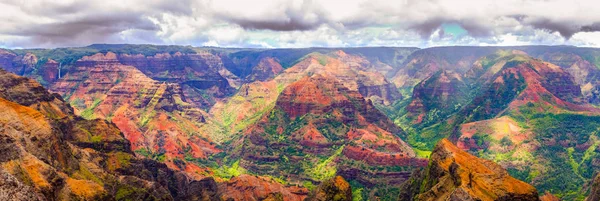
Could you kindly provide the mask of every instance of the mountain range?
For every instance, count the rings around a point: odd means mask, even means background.
[[[97,44],[84,47],[45,49],[0,49],[0,125],[0,198],[21,200],[393,200],[598,200],[598,174],[600,167],[600,49],[569,46],[463,47],[435,47],[429,48],[391,47],[261,49],[174,46]]]

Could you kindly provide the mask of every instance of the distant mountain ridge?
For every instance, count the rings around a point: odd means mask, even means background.
[[[132,156],[159,162],[175,173],[180,171],[196,179],[212,177],[219,187],[217,194],[229,192],[229,198],[239,199],[252,197],[271,198],[283,197],[298,200],[310,197],[318,185],[336,176],[343,176],[352,188],[352,198],[394,200],[401,194],[402,183],[413,179],[412,174],[426,167],[437,142],[446,137],[459,148],[475,156],[497,163],[513,177],[533,185],[542,193],[567,200],[582,200],[589,192],[587,186],[600,169],[600,137],[598,133],[600,85],[600,49],[560,46],[474,47],[465,46],[424,48],[384,47],[270,49],[112,44],[97,44],[85,47],[48,49],[0,50],[0,67],[10,72],[34,79],[70,105],[73,114],[83,118],[82,122],[109,122],[122,132],[124,137],[118,142],[98,146],[96,133],[105,135],[90,123],[79,123],[84,127],[91,127],[93,140],[78,142],[73,145],[123,149],[128,146]],[[39,109],[54,117],[63,116],[58,110],[41,105]],[[10,94],[26,101],[26,95]],[[239,189],[255,189],[241,194]],[[87,138],[84,131],[77,138]],[[278,193],[264,189],[277,189]],[[254,185],[245,185],[250,180]]]

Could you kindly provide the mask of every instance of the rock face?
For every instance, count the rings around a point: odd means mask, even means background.
[[[425,79],[414,87],[413,92],[412,100],[407,107],[408,112],[414,118],[413,122],[418,124],[426,122],[430,122],[433,123],[440,119],[444,118],[450,114],[458,110],[469,101],[469,86],[464,82],[462,77],[460,74],[450,71],[443,70],[436,73]]]
[[[468,70],[475,61],[481,57],[493,53],[498,47],[435,47],[415,51],[409,56],[398,70],[392,76],[391,81],[399,88],[411,88],[426,78],[441,70],[448,70],[460,73],[463,73]]]
[[[265,113],[257,123],[249,127],[245,132],[243,139],[238,142],[242,148],[240,152],[243,166],[254,172],[289,177],[293,180],[308,180],[319,181],[334,175],[338,172],[347,174],[342,176],[353,179],[360,179],[366,183],[401,183],[406,177],[401,173],[390,171],[383,173],[387,178],[374,182],[380,172],[367,170],[357,171],[357,164],[361,163],[377,167],[403,166],[408,168],[426,166],[426,161],[415,158],[415,154],[411,148],[397,136],[405,135],[403,131],[397,127],[379,111],[375,109],[371,102],[365,99],[356,91],[350,90],[330,75],[316,75],[305,77],[291,84],[283,90],[272,109]]]
[[[11,71],[12,73],[13,65],[13,60],[17,55],[13,53],[3,49],[0,49],[0,68],[2,68],[8,71]]]
[[[430,164],[425,173],[426,175],[422,185],[422,192],[415,198],[418,200],[539,200],[538,193],[534,187],[526,183],[509,176],[507,172],[500,166],[490,161],[481,159],[471,155],[455,146],[448,140],[444,139],[437,144],[430,158]]]
[[[7,199],[46,200],[80,199],[84,200],[123,199],[139,199],[176,200],[213,199],[217,198],[216,182],[211,179],[195,180],[183,173],[173,171],[164,164],[149,160],[136,158],[131,151],[128,142],[114,124],[101,120],[86,120],[75,116],[71,107],[57,95],[48,93],[37,83],[29,79],[17,76],[0,70],[0,83],[2,91],[0,91],[0,170],[0,198]]]
[[[338,80],[346,87],[350,90],[357,91],[363,96],[375,103],[384,104],[390,104],[402,97],[392,83],[389,83],[383,75],[376,70],[377,66],[362,57],[358,56],[349,55],[342,51],[338,51],[327,55],[316,53],[310,53],[293,66],[281,72],[275,73],[279,70],[278,64],[274,58],[270,57],[264,57],[254,66],[249,66],[253,69],[253,73],[248,75],[246,81],[251,83],[244,83],[235,95],[223,101],[219,101],[211,108],[210,113],[217,121],[221,121],[233,133],[239,132],[255,122],[268,110],[274,106],[278,96],[284,88],[304,77],[316,74],[323,74],[333,77]],[[261,77],[257,75],[264,71],[270,76]],[[249,82],[253,79],[264,79],[264,81],[259,81]],[[271,78],[271,74],[276,77]]]
[[[210,100],[211,97],[222,98],[228,96],[235,92],[235,89],[239,87],[240,79],[227,70],[218,56],[205,52],[199,52],[195,54],[185,54],[177,52],[175,53],[160,53],[153,56],[135,55],[121,54],[117,56],[117,60],[124,65],[135,67],[152,79],[172,83],[177,83],[182,85],[187,96],[194,96],[196,103],[200,103],[202,108],[208,108],[214,104],[214,100]],[[208,99],[199,95],[203,93],[211,94]]]
[[[51,59],[47,59],[41,60],[34,54],[30,53],[23,55],[17,55],[11,52],[4,50],[0,50],[0,67],[10,72],[21,75],[25,75],[35,79],[46,84],[54,82],[58,79],[58,73],[59,63]]]
[[[337,176],[333,178],[324,182],[318,186],[316,190],[305,200],[310,201],[349,201],[353,200],[352,197],[352,190],[350,185],[342,176]]]
[[[239,175],[241,176],[234,177],[229,181],[220,184],[221,198],[223,200],[265,200],[271,199],[275,200],[296,201],[301,201],[305,199],[308,194],[308,190],[304,188],[292,186],[286,186],[275,181],[269,178],[249,175]]]
[[[350,90],[359,91],[363,97],[370,99],[376,103],[388,105],[402,98],[401,94],[397,91],[395,87],[392,83],[388,82],[384,75],[376,71],[376,67],[363,57],[346,54],[344,51],[338,51],[327,55],[316,53],[309,54],[302,60],[295,65],[285,70],[282,74],[274,79],[280,83],[284,83],[289,84],[307,75],[318,74],[325,74],[334,77]]]
[[[561,199],[548,192],[547,191],[544,195],[540,196],[540,201],[561,201]]]
[[[247,82],[248,81],[265,81],[276,76],[278,74],[284,70],[280,64],[279,64],[275,58],[267,57],[269,58],[264,58],[260,60],[257,66],[253,67],[252,70],[251,74],[246,77]]]
[[[440,138],[449,137],[461,149],[495,161],[517,178],[536,186],[542,192],[551,192],[565,200],[579,199],[588,182],[600,167],[597,133],[600,111],[588,103],[597,104],[600,96],[599,50],[591,48],[561,47],[436,47],[399,54],[386,48],[350,48],[268,49],[235,49],[131,46],[127,49],[98,49],[102,46],[45,50],[0,50],[0,67],[32,79],[0,74],[1,119],[4,127],[0,128],[0,187],[0,199],[72,198],[87,199],[111,198],[120,191],[123,198],[206,199],[303,199],[307,190],[294,185],[315,186],[338,174],[361,185],[371,198],[382,194],[373,187],[396,186],[408,180],[416,180],[411,174],[412,170],[427,166],[427,160],[416,158],[417,153],[424,158]],[[249,173],[263,176],[240,175],[233,178],[226,165],[236,160]],[[395,84],[404,92],[412,91],[412,98],[404,102]],[[42,84],[60,95],[46,93]],[[421,191],[421,183],[407,192]],[[405,142],[408,138],[415,147],[414,152]],[[207,176],[216,176],[220,184],[215,183]],[[396,124],[411,131],[405,134]],[[390,120],[374,107],[389,114]],[[542,199],[555,199],[547,193]],[[60,80],[57,71],[62,62]]]
[[[24,184],[12,175],[4,170],[0,168],[0,199],[5,200],[45,200],[44,196],[37,192],[31,187]]]
[[[164,161],[173,169],[184,170],[194,173],[200,173],[204,171],[196,165],[183,162],[183,158],[187,155],[193,158],[205,159],[212,154],[220,152],[211,141],[207,133],[202,130],[207,129],[205,113],[194,104],[190,102],[187,95],[179,84],[162,82],[151,79],[135,67],[122,64],[118,59],[118,55],[109,52],[105,54],[97,54],[90,56],[86,56],[76,62],[70,72],[60,80],[52,85],[51,90],[60,94],[67,98],[76,110],[76,113],[87,119],[101,118],[110,120],[117,125],[131,144],[131,148],[146,157],[153,158],[164,157]],[[146,62],[159,67],[165,63],[152,64],[151,60]],[[175,163],[176,159],[181,162]]]
[[[593,181],[590,192],[589,196],[586,199],[586,201],[596,201],[600,200],[600,175],[598,176],[596,176],[596,177]]]
[[[440,138],[447,137],[457,144],[459,148],[485,158],[492,159],[507,169],[514,176],[535,186],[542,192],[551,192],[566,200],[576,199],[581,190],[580,186],[584,185],[598,169],[598,163],[594,157],[577,159],[581,165],[576,172],[570,166],[556,166],[552,164],[568,163],[570,157],[585,153],[598,152],[595,145],[596,139],[590,131],[595,128],[599,113],[598,109],[586,103],[574,78],[561,67],[532,57],[522,51],[514,50],[504,50],[481,58],[473,64],[472,68],[464,74],[463,79],[468,85],[473,98],[467,101],[466,105],[448,117],[429,127],[413,124],[413,118],[403,124],[414,128],[417,134],[410,137],[423,138],[417,141],[425,143],[435,142]],[[570,187],[564,187],[560,181],[570,181]],[[407,115],[395,120],[402,122],[407,119]],[[414,104],[406,107],[406,110],[415,109],[411,106],[421,106]],[[542,172],[532,176],[530,172]],[[578,175],[577,171],[585,172]]]
[[[41,77],[44,81],[48,83],[52,83],[58,80],[59,66],[60,64],[57,62],[51,59],[48,59],[44,65],[41,68],[42,73]]]
[[[572,75],[576,83],[581,86],[581,91],[586,101],[593,104],[597,104],[600,103],[600,96],[598,96],[598,87],[600,84],[600,70],[593,64],[589,61],[574,53],[556,51],[552,51],[543,54],[538,57],[544,60],[557,65],[561,67],[565,71]]]
[[[507,108],[517,111],[520,107],[529,103],[535,103],[540,107],[546,107],[554,111],[564,110],[584,112],[593,112],[598,110],[589,105],[581,104],[583,99],[579,85],[576,84],[572,76],[565,72],[559,66],[529,57],[522,52],[514,51],[512,52],[499,52],[500,56],[493,57],[492,61],[484,61],[483,67],[476,65],[471,71],[467,73],[469,78],[478,77],[476,81],[474,81],[475,89],[480,91],[470,104],[463,108],[460,114],[461,118],[466,118],[467,122],[488,119],[492,118],[504,112],[508,111]]]

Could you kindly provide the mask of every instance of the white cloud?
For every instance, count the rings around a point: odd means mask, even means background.
[[[522,45],[531,44],[600,46],[598,37],[600,29],[600,5],[592,0],[515,0],[493,1],[471,0],[425,0],[421,1],[403,0],[274,0],[247,1],[243,0],[184,0],[180,1],[142,0],[94,0],[86,1],[64,0],[33,0],[29,1],[11,0],[0,0],[0,47],[41,47],[82,46],[94,43],[138,43],[233,46],[238,47],[298,47],[321,46],[420,46],[459,45]],[[452,37],[452,33],[445,33],[439,26],[449,23],[459,25],[469,33],[463,36]]]

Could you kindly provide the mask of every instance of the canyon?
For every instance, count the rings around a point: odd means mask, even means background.
[[[115,198],[171,200],[329,200],[336,197],[342,200],[395,200],[409,198],[420,200],[456,199],[461,200],[534,200],[556,198],[567,200],[595,200],[594,179],[600,169],[600,137],[596,131],[600,120],[597,95],[600,50],[567,46],[463,47],[404,48],[398,47],[267,49],[237,49],[182,46],[120,45],[98,44],[79,48],[0,50],[0,75],[3,135],[0,145],[3,154],[0,171],[0,191],[14,199],[104,199]]]

